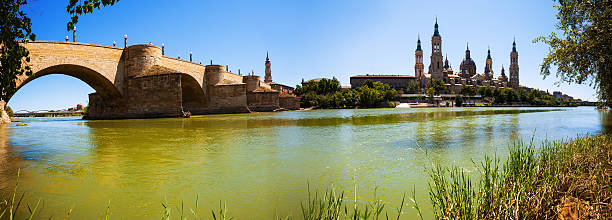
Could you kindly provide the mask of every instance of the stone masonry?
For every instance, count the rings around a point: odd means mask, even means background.
[[[18,88],[39,77],[50,74],[64,74],[80,79],[92,87],[96,92],[89,95],[89,107],[88,118],[95,119],[145,118],[164,117],[181,117],[186,112],[193,114],[240,113],[255,111],[272,111],[280,108],[279,101],[279,91],[275,90],[255,76],[242,76],[226,71],[225,66],[219,65],[203,65],[162,55],[159,47],[152,45],[134,45],[123,48],[81,43],[45,41],[33,41],[24,45],[29,49],[31,61],[27,64],[32,68],[34,75],[29,77],[25,76],[18,78],[16,82]],[[283,103],[295,109],[295,100],[284,100]]]

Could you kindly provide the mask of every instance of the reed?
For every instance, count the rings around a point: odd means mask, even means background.
[[[568,141],[544,141],[538,149],[532,142],[527,143],[520,141],[510,147],[510,154],[504,163],[500,162],[499,158],[486,156],[478,166],[480,175],[478,183],[473,183],[468,173],[456,167],[443,167],[438,165],[429,170],[430,174],[429,192],[435,216],[440,219],[572,219],[576,217],[587,219],[612,219],[611,201],[612,153],[612,134],[592,137],[581,137]]]
[[[335,220],[344,219],[365,220],[392,219],[393,214],[392,212],[391,217],[389,212],[390,208],[378,198],[376,193],[377,189],[374,189],[374,201],[360,201],[365,204],[358,204],[357,194],[355,192],[352,204],[345,202],[346,197],[344,192],[336,193],[334,189],[327,190],[321,195],[316,191],[312,193],[308,185],[308,200],[305,204],[301,204],[303,219],[308,220]],[[403,208],[405,205],[405,193],[399,206],[393,211],[397,220],[401,217]]]

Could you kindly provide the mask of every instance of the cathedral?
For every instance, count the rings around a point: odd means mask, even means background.
[[[421,45],[420,36],[417,41],[417,47],[415,53],[415,78],[423,89],[433,81],[443,81],[446,86],[448,92],[460,93],[461,88],[466,85],[472,86],[476,89],[481,86],[489,86],[497,88],[509,87],[518,90],[519,86],[519,78],[518,55],[515,41],[513,42],[510,56],[509,77],[507,77],[503,66],[498,77],[494,77],[493,61],[489,47],[482,73],[477,73],[476,63],[472,58],[470,52],[469,45],[466,46],[465,56],[460,65],[459,72],[454,72],[447,59],[442,56],[442,38],[439,31],[439,26],[436,18],[434,28],[434,32],[431,41],[431,53],[429,66],[427,74],[424,72],[423,53]]]

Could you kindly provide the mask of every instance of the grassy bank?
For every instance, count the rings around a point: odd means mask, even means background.
[[[386,204],[374,194],[373,201],[359,201],[356,194],[349,195],[331,190],[321,192],[308,190],[308,199],[300,204],[302,215],[285,217],[281,219],[399,219],[406,208],[415,208],[419,216],[406,216],[412,219],[419,219],[422,212],[432,212],[438,219],[612,219],[612,134],[590,137],[580,137],[567,141],[545,142],[538,146],[533,143],[519,142],[510,147],[510,153],[506,160],[487,156],[477,165],[479,169],[478,174],[471,174],[458,167],[445,167],[437,164],[429,169],[429,195],[433,209],[422,210],[415,198],[414,187],[401,201],[393,201],[398,207],[392,207]],[[160,203],[160,216],[164,219],[232,219],[231,211],[221,202],[218,209],[200,210],[197,196],[194,207],[179,206],[171,208],[167,203]],[[40,218],[40,200],[35,205],[26,205],[22,203],[24,193],[18,193],[16,184],[11,195],[0,203],[0,219],[30,218]],[[109,200],[103,219],[110,218],[112,208]],[[66,215],[59,218],[68,219],[73,209],[67,209]]]
[[[612,219],[611,201],[612,155],[612,135],[591,137],[580,137],[568,142],[545,142],[538,150],[533,143],[517,143],[511,148],[509,157],[503,162],[496,158],[486,157],[480,165],[480,177],[478,182],[472,181],[470,176],[457,167],[447,167],[437,166],[430,171],[430,194],[435,216],[441,219],[575,219]]]

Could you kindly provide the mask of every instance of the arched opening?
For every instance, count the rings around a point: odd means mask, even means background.
[[[185,112],[189,112],[192,114],[206,114],[207,102],[206,97],[204,91],[202,87],[195,78],[187,74],[181,74],[182,107]]]
[[[35,73],[30,77],[18,79],[15,93],[10,96],[7,101],[7,105],[13,107],[14,111],[27,110],[31,111],[50,110],[58,110],[76,106],[78,104],[85,106],[93,101],[91,99],[92,95],[98,97],[103,100],[117,100],[121,98],[120,92],[110,80],[103,75],[89,68],[83,66],[67,64],[62,64],[45,68]],[[40,81],[32,82],[39,78],[44,78]],[[16,96],[18,100],[12,101]],[[20,91],[24,88],[24,92]]]
[[[59,74],[52,74],[43,76],[29,82],[18,90],[11,98],[7,105],[16,113],[27,113],[35,111],[40,112],[45,112],[53,110],[58,110],[67,109],[71,107],[75,107],[79,104],[87,107],[88,101],[88,94],[95,92],[89,85],[78,79],[70,76]]]
[[[40,77],[52,74],[62,74],[74,77],[88,84],[92,88],[101,96],[107,98],[117,98],[121,97],[120,93],[113,83],[112,81],[111,81],[101,74],[89,68],[82,66],[70,64],[64,64],[60,65],[57,65],[45,68],[37,72],[32,76],[29,77],[22,82],[18,83],[16,91],[28,83]]]

